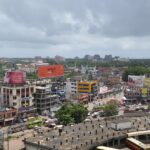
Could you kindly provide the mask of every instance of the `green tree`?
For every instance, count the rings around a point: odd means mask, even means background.
[[[29,79],[37,79],[37,73],[35,72],[31,73],[26,73],[26,78]]]
[[[74,122],[74,119],[68,114],[64,114],[61,116],[61,120],[59,120],[63,123],[62,124],[66,125]]]
[[[149,73],[150,73],[150,69],[146,67],[141,67],[137,66],[139,67],[130,67],[123,73],[122,77],[123,81],[127,82],[128,80],[128,75],[143,75]]]
[[[84,121],[87,116],[88,112],[88,111],[83,105],[79,104],[78,105],[74,105],[72,110],[71,115],[74,119],[75,123],[79,123],[83,121],[83,119]]]
[[[116,104],[110,104],[105,106],[104,105],[103,110],[106,116],[111,116],[119,114],[118,113],[118,109]]]
[[[59,122],[60,122],[65,125],[72,123],[79,123],[83,121],[87,116],[88,112],[86,108],[81,104],[67,104],[69,103],[65,104],[56,112],[56,117],[58,118]]]

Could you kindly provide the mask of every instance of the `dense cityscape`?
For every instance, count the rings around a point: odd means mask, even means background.
[[[150,0],[38,0],[0,0],[0,150],[150,150],[150,41]]]
[[[52,149],[60,150],[83,149],[87,150],[106,149],[104,146],[113,147],[117,149],[125,149],[134,147],[138,148],[149,149],[148,143],[149,139],[149,126],[150,122],[149,118],[150,106],[150,70],[148,66],[150,62],[148,59],[123,59],[117,56],[113,57],[111,55],[107,55],[103,59],[97,54],[93,56],[87,55],[82,58],[66,58],[57,55],[55,58],[43,58],[39,56],[32,58],[0,58],[1,66],[0,70],[1,78],[1,87],[0,94],[1,102],[0,109],[1,141],[0,143],[1,149],[10,149],[18,150],[22,149],[31,150],[37,149],[48,150]]]

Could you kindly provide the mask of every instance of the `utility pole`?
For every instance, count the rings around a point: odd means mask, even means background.
[[[0,150],[4,150],[4,131],[0,131]]]
[[[9,133],[11,130],[10,131],[11,127],[12,126],[8,127],[6,131],[7,139],[8,140],[7,143],[7,150],[9,150]]]
[[[7,134],[6,132],[7,136],[7,141],[8,139],[7,144],[7,150],[9,150],[9,127],[7,130]]]

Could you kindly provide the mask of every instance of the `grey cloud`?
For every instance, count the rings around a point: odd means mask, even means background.
[[[49,54],[48,50],[53,54],[60,53],[65,54],[61,51],[67,51],[69,56],[73,56],[75,50],[79,49],[79,52],[86,53],[102,53],[102,54],[111,52],[115,54],[119,53],[121,56],[121,53],[125,54],[132,50],[139,49],[140,53],[142,49],[148,50],[150,46],[148,42],[150,38],[150,9],[150,0],[37,0],[0,0],[0,35],[1,51],[5,46],[5,50],[16,49],[20,49],[24,50],[26,48],[27,51],[35,51],[29,54],[34,54],[36,49],[47,50],[44,55]],[[125,37],[127,39],[125,44],[124,40]],[[135,41],[139,41],[135,45]]]
[[[15,0],[13,2],[9,0],[1,1],[0,9],[9,17],[15,21],[16,23],[21,24],[28,28],[37,28],[42,31],[46,32],[49,35],[54,34],[58,34],[66,32],[66,33],[71,32],[75,32],[79,31],[80,25],[82,21],[86,27],[87,23],[89,27],[89,33],[96,33],[102,34],[105,36],[140,36],[149,35],[150,33],[149,24],[150,26],[150,19],[149,21],[150,13],[149,7],[150,5],[150,1],[146,0],[143,1],[139,0],[115,0],[117,1],[111,0],[100,0],[102,1],[96,0],[93,1],[89,0],[76,1],[64,0],[38,0],[40,1],[32,0],[23,0],[21,1]],[[79,24],[73,25],[69,24],[64,21],[65,13],[70,13],[73,17],[74,20],[78,20]],[[90,19],[87,15],[87,10],[91,11],[90,12],[94,22],[100,26],[96,26]]]

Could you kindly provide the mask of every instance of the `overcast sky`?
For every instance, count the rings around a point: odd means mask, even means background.
[[[0,57],[21,57],[46,56],[53,57],[56,55],[60,55],[66,57],[73,57],[77,56],[82,57],[86,54],[92,54],[90,55],[98,54],[103,57],[106,53],[123,57],[138,58],[150,58],[150,0],[0,0]]]

